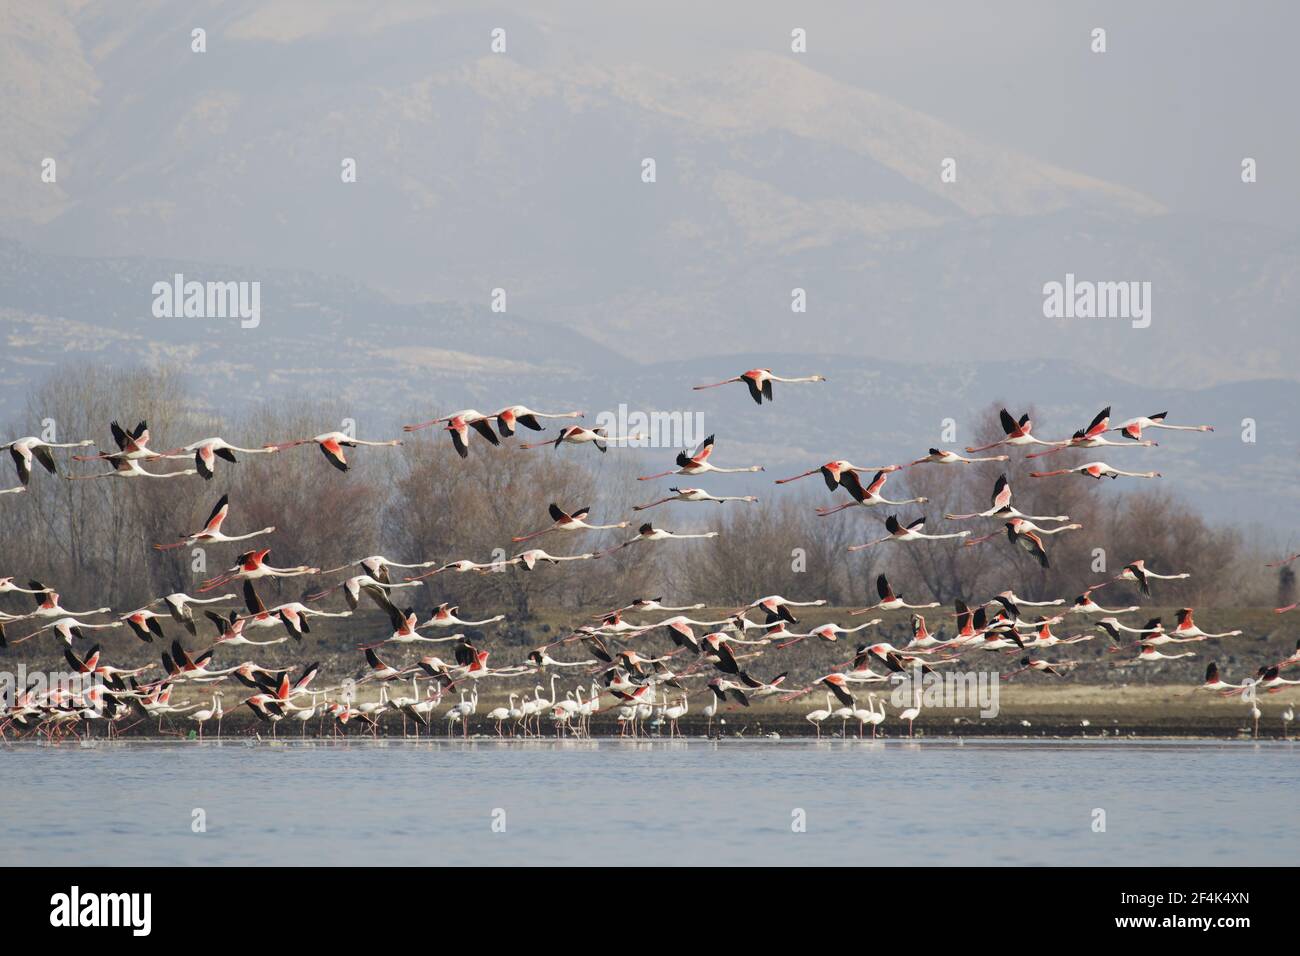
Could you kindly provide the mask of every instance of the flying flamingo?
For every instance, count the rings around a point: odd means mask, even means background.
[[[115,443],[119,449],[118,453],[112,454],[101,453],[93,456],[73,456],[74,460],[81,461],[99,460],[120,457],[131,460],[160,458],[161,454],[151,450],[147,447],[150,440],[150,433],[146,422],[141,420],[130,433],[123,429],[116,420],[110,423],[110,429]]]
[[[83,640],[88,639],[84,631],[92,629],[100,629],[117,628],[122,626],[122,622],[118,621],[104,624],[88,624],[74,617],[63,617],[42,626],[23,636],[6,643],[13,645],[21,643],[47,630],[54,630],[62,641],[70,646],[74,638]],[[3,629],[0,627],[0,640],[3,640]]]
[[[1124,608],[1107,609],[1095,603],[1091,597],[1091,592],[1105,584],[1089,588],[1077,597],[1066,613],[1076,613],[1091,614],[1095,613],[1112,614],[1126,613],[1140,610],[1139,606],[1131,606]]]
[[[1060,525],[1050,529],[1044,528],[1025,518],[1017,517],[1012,519],[1019,535],[1033,533],[1040,535],[1052,535],[1073,530],[1082,529],[1083,525],[1075,523]],[[998,536],[996,532],[991,534],[973,538],[965,542],[963,546],[970,547]],[[1008,522],[1008,527],[1012,526]]]
[[[559,433],[555,439],[544,442],[519,444],[518,448],[527,449],[550,446],[557,448],[562,444],[571,444],[594,443],[598,450],[605,454],[608,445],[641,440],[643,436],[638,433],[624,436],[609,436],[604,428],[589,429],[582,426],[565,426]]]
[[[581,419],[586,415],[581,411],[558,413],[548,413],[535,411],[523,405],[512,405],[502,409],[493,416],[497,422],[497,427],[501,437],[510,437],[515,434],[517,424],[535,431],[545,430],[538,419]]]
[[[198,473],[196,469],[190,468],[168,473],[159,473],[149,472],[140,467],[139,463],[136,459],[120,456],[99,456],[106,459],[113,467],[113,471],[88,475],[64,475],[69,480],[79,480],[103,478],[130,478],[143,477],[163,479],[194,475]],[[154,454],[154,458],[161,457]]]
[[[1031,472],[1030,477],[1041,478],[1074,474],[1079,474],[1099,480],[1107,477],[1115,479],[1121,476],[1140,478],[1158,478],[1162,477],[1160,473],[1155,471],[1141,472],[1134,472],[1117,469],[1103,462],[1096,461],[1069,468],[1056,470],[1048,472]]]
[[[418,581],[440,573],[449,572],[465,573],[471,571],[483,572],[504,570],[509,562],[491,561],[484,563],[475,562],[467,559],[462,559],[449,562],[423,574],[406,578],[407,581]]]
[[[56,448],[65,448],[86,447],[94,444],[93,439],[69,443],[52,443],[33,436],[27,436],[0,446],[0,450],[9,450],[22,486],[26,487],[30,483],[33,459],[38,462],[51,474],[58,474],[54,458],[49,449]],[[7,492],[15,492],[21,489],[7,489]]]
[[[1145,567],[1144,560],[1140,559],[1127,565],[1115,580],[1133,581],[1137,583],[1141,592],[1147,596],[1151,595],[1149,584],[1150,579],[1169,580],[1185,579],[1190,577],[1190,572],[1185,572],[1165,575],[1151,571]]]
[[[474,409],[466,409],[426,422],[404,426],[403,431],[409,433],[435,425],[445,423],[445,430],[450,433],[455,448],[460,458],[468,458],[469,429],[472,428],[493,446],[500,446],[500,441],[490,425],[494,416],[486,415]]]
[[[1125,437],[1140,441],[1143,429],[1158,429],[1209,432],[1214,430],[1212,426],[1206,425],[1182,426],[1165,424],[1168,412],[1161,412],[1150,416],[1133,418],[1116,426],[1113,430],[1121,432]]]
[[[630,611],[646,612],[651,611],[666,611],[671,612],[697,610],[706,606],[702,603],[686,606],[667,606],[662,604],[662,597],[657,598],[639,598],[611,613]]]
[[[945,520],[966,520],[979,518],[1014,517],[1037,521],[1069,521],[1069,515],[1045,516],[1026,515],[1012,506],[1012,490],[1005,472],[996,480],[990,501],[992,506],[984,512],[965,514],[945,514]]]
[[[548,512],[554,523],[551,527],[535,532],[512,538],[512,542],[518,543],[532,539],[554,531],[564,531],[571,532],[585,530],[602,530],[626,528],[631,522],[623,521],[615,524],[591,525],[585,520],[590,511],[590,507],[579,508],[572,513],[565,512],[554,502],[549,505]]]
[[[940,606],[939,602],[933,602],[922,605],[913,605],[896,596],[884,574],[879,574],[876,581],[876,587],[880,600],[877,604],[851,611],[851,615],[855,616],[877,610],[884,610],[889,611],[901,609],[926,609]]]
[[[773,374],[770,369],[752,369],[720,382],[693,387],[693,390],[701,390],[738,382],[743,382],[747,387],[751,396],[756,403],[761,405],[765,397],[770,403],[773,399],[773,382],[795,383],[826,382],[827,378],[818,374],[802,377],[781,377]]]
[[[251,550],[239,555],[234,566],[228,569],[220,575],[205,582],[198,589],[202,594],[235,580],[252,580],[263,577],[287,577],[316,574],[321,570],[315,567],[301,566],[289,568],[276,568],[264,563],[271,550],[267,548],[259,550]]]
[[[762,466],[755,466],[732,468],[717,467],[708,461],[714,449],[715,435],[709,435],[689,454],[685,451],[679,452],[675,460],[679,468],[652,475],[639,477],[638,480],[653,480],[675,474],[691,476],[702,474],[706,472],[731,473],[757,472],[764,470]]]
[[[201,542],[206,544],[211,543],[240,541],[249,539],[274,532],[276,527],[270,526],[244,535],[228,536],[220,530],[229,513],[229,495],[223,495],[217,502],[201,530],[183,536],[179,541],[164,545],[156,544],[152,547],[158,550],[170,550]]]
[[[869,485],[863,486],[856,472],[848,472],[841,479],[840,483],[851,495],[852,501],[830,508],[817,508],[816,513],[820,516],[826,516],[848,508],[857,506],[872,507],[882,505],[902,505],[915,503],[920,504],[928,502],[926,497],[918,497],[896,501],[884,498],[880,492],[887,480],[888,472],[880,471],[874,475]]]
[[[79,617],[111,612],[112,608],[106,607],[80,612],[70,611],[60,606],[59,601],[60,596],[58,592],[46,587],[36,580],[30,580],[29,588],[35,589],[36,599],[36,609],[27,616],[31,616],[47,618],[68,617]]]
[[[491,567],[515,565],[520,566],[529,571],[533,571],[539,562],[553,565],[566,561],[590,560],[600,558],[602,554],[589,552],[580,554],[556,556],[552,555],[541,549],[529,549],[503,562],[498,562]]]
[[[1190,651],[1181,653],[1167,655],[1157,650],[1154,646],[1144,645],[1138,655],[1128,663],[1151,663],[1163,660],[1174,660],[1183,658],[1194,657],[1195,653]]]
[[[610,549],[606,554],[613,552],[642,541],[657,541],[669,539],[694,539],[713,538],[719,535],[719,531],[714,531],[702,533],[675,533],[655,528],[648,522],[640,526],[636,536]]]
[[[32,595],[45,594],[47,589],[43,587],[36,589],[23,588],[13,583],[14,579],[11,575],[7,577],[0,577],[0,593],[23,593]],[[31,582],[35,585],[38,582]]]
[[[1077,662],[1050,662],[1040,659],[1027,656],[1020,660],[1021,665],[1018,669],[1002,675],[1002,680],[1010,680],[1018,674],[1028,670],[1064,678],[1064,674],[1055,668],[1063,666],[1072,666]]]
[[[816,474],[821,474],[829,490],[833,492],[841,483],[844,476],[850,473],[883,472],[890,472],[898,470],[903,466],[898,465],[880,466],[858,466],[846,460],[834,460],[815,468],[789,478],[775,480],[775,484],[786,484]]]
[[[1177,624],[1171,633],[1177,637],[1188,637],[1193,636],[1209,638],[1222,638],[1239,636],[1243,633],[1240,629],[1216,634],[1205,632],[1195,625],[1193,618],[1193,608],[1182,608],[1176,612]]]
[[[688,502],[701,502],[710,501],[720,503],[731,501],[740,501],[750,503],[758,502],[758,498],[754,496],[715,496],[699,488],[687,488],[669,487],[672,495],[652,502],[648,504],[633,506],[633,511],[643,511],[661,504],[675,501]]]
[[[934,448],[930,448],[926,456],[909,463],[908,467],[926,463],[954,464],[1005,461],[1009,460],[1009,455],[1000,455],[982,458],[969,458],[949,450]]]
[[[1026,456],[1028,460],[1076,448],[1090,448],[1104,446],[1121,446],[1135,444],[1154,448],[1158,443],[1150,440],[1123,442],[1110,441],[1103,436],[1109,429],[1109,419],[1111,408],[1107,405],[1092,421],[1088,427],[1074,432],[1071,438],[1053,443],[1058,446],[1046,451],[1034,453]]]
[[[858,545],[849,546],[847,550],[851,552],[862,550],[878,544],[889,542],[903,543],[921,540],[935,540],[963,538],[972,534],[968,530],[954,533],[942,534],[927,534],[919,530],[925,523],[925,517],[916,519],[906,526],[901,525],[896,515],[888,515],[885,524],[889,534],[881,538]]]
[[[391,579],[387,569],[393,567],[407,569],[421,569],[431,567],[438,562],[428,561],[411,564],[406,564],[393,561],[381,555],[373,555],[363,558],[350,561],[343,565],[323,571],[322,574],[329,574],[344,570],[352,565],[358,565],[365,574],[380,584],[387,586],[391,585]]]
[[[965,449],[968,454],[979,452],[1002,446],[1025,446],[1034,444],[1051,446],[1053,442],[1043,441],[1031,435],[1032,422],[1028,414],[1022,415],[1018,421],[1004,408],[999,413],[1000,421],[1006,437],[997,441],[979,447],[969,447]]]
[[[193,455],[197,471],[207,481],[214,476],[217,457],[233,464],[238,462],[234,452],[246,454],[271,454],[278,450],[274,447],[246,448],[232,445],[218,436],[201,440],[160,454],[161,458],[185,458]]]
[[[217,636],[212,647],[223,644],[257,646],[270,646],[286,642],[290,638],[283,636],[266,641],[254,641],[244,636],[243,631],[248,620],[239,616],[237,612],[231,610],[228,619],[208,609],[203,612],[217,629]],[[268,618],[267,624],[274,623],[274,618]]]
[[[264,445],[269,450],[280,450],[315,443],[332,466],[341,471],[347,471],[349,467],[343,448],[354,448],[359,446],[376,447],[393,447],[402,445],[402,441],[398,439],[386,441],[369,441],[353,438],[342,432],[336,431],[321,434],[314,437]]]
[[[495,623],[505,619],[505,615],[499,614],[489,618],[480,620],[463,620],[457,617],[458,605],[453,605],[444,602],[434,609],[432,616],[429,620],[418,626],[419,628],[461,626],[475,627]]]

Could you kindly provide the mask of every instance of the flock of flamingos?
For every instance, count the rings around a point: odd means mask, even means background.
[[[105,607],[76,612],[62,607],[57,587],[0,576],[0,592],[26,612],[0,611],[0,646],[12,647],[43,636],[59,641],[78,682],[33,681],[6,694],[0,737],[90,735],[99,723],[111,738],[142,721],[189,723],[200,736],[213,721],[220,736],[224,685],[275,735],[280,721],[298,723],[301,733],[345,735],[354,724],[371,733],[400,717],[404,735],[445,722],[446,732],[469,735],[472,722],[499,735],[589,734],[596,715],[615,718],[619,734],[678,733],[694,682],[702,682],[710,735],[716,713],[768,698],[824,693],[825,706],[805,715],[819,737],[825,721],[875,736],[889,716],[874,692],[861,702],[857,693],[901,673],[924,674],[981,650],[1016,654],[1021,672],[1057,677],[1079,662],[1041,657],[1040,652],[1104,635],[1118,650],[1131,645],[1133,666],[1195,655],[1173,647],[1242,634],[1203,632],[1187,607],[1169,629],[1157,618],[1138,624],[1121,620],[1141,608],[1104,608],[1092,599],[1103,580],[1073,600],[1027,601],[1006,590],[975,606],[956,601],[957,632],[946,640],[931,635],[922,612],[938,603],[908,604],[880,575],[877,602],[848,616],[910,608],[914,638],[904,646],[862,641],[852,661],[800,688],[788,687],[780,654],[806,640],[833,642],[879,624],[878,617],[850,627],[832,623],[801,632],[793,609],[827,603],[763,596],[712,621],[688,616],[704,605],[673,605],[642,596],[503,667],[489,664],[490,652],[455,629],[493,625],[504,615],[469,621],[444,602],[423,622],[401,597],[446,573],[527,572],[544,565],[597,560],[614,550],[672,540],[713,538],[718,532],[669,532],[646,521],[609,549],[557,554],[532,546],[502,561],[449,560],[400,563],[375,554],[338,568],[274,567],[264,546],[239,553],[226,571],[197,585],[198,596],[172,592],[124,615]],[[890,500],[883,492],[889,475],[904,468],[1005,462],[1012,451],[1035,449],[1027,458],[1047,458],[1063,450],[1156,445],[1144,435],[1157,430],[1212,431],[1210,426],[1169,424],[1165,412],[1111,424],[1109,407],[1066,439],[1039,439],[1029,418],[1001,411],[1004,438],[964,453],[936,448],[906,465],[864,466],[837,459],[775,483],[784,484],[820,474],[830,492],[845,491],[848,500],[818,511],[920,505],[927,499]],[[340,432],[246,448],[213,437],[155,452],[146,422],[129,430],[111,423],[115,451],[70,456],[76,462],[104,464],[111,470],[62,475],[67,480],[209,478],[242,455],[267,455],[314,443],[332,467],[347,472],[349,449],[401,445],[401,440],[365,441]],[[963,539],[961,547],[1001,536],[1049,568],[1052,536],[1079,528],[1065,515],[1029,515],[1015,509],[1006,475],[999,477],[987,509],[943,516],[953,522],[979,521],[1001,529],[975,538],[971,530],[926,531],[927,519],[887,515],[884,535],[847,550]],[[363,650],[365,663],[360,675],[321,687],[316,663],[294,670],[216,660],[232,650],[303,640],[314,618],[361,616],[370,607],[388,619]],[[582,412],[546,413],[513,404],[490,415],[469,409],[405,427],[407,433],[442,425],[460,457],[469,455],[472,433],[495,447],[522,429],[544,432],[543,419],[580,420]],[[1300,683],[1282,677],[1283,668],[1300,662],[1298,651],[1231,685],[1209,663],[1203,690],[1243,696],[1258,724],[1258,695]],[[0,494],[22,494],[31,483],[35,464],[58,477],[55,449],[88,448],[94,440],[55,443],[28,436],[7,443],[20,483]],[[167,644],[158,661],[132,668],[109,664],[91,632],[127,626],[142,642]],[[591,523],[589,508],[566,510],[552,503],[547,526],[519,534],[513,542],[628,528],[633,522]],[[227,534],[230,503],[223,495],[203,527],[158,549],[231,544],[268,535],[274,528]],[[760,465],[724,467],[714,463],[714,435],[677,455],[676,467],[640,480],[762,470]],[[548,440],[519,444],[520,449],[590,444],[601,452],[633,438],[567,423]],[[823,375],[782,378],[765,369],[754,369],[698,390],[739,382],[758,405],[772,401],[774,383],[825,382]],[[267,608],[256,591],[259,579],[312,576],[322,584],[299,600]],[[1159,472],[1125,470],[1095,460],[1075,467],[1032,472],[1033,478],[1156,479]],[[718,495],[682,483],[633,510],[638,512],[676,502],[756,502],[753,496]],[[1171,569],[1154,570],[1136,558],[1115,579],[1133,583],[1147,596],[1159,581],[1189,576]],[[479,687],[490,681],[515,682],[505,704],[479,715]],[[449,645],[446,659],[433,653],[403,662],[400,650],[411,645]],[[179,627],[207,648],[188,651],[180,639],[168,641],[163,623]],[[920,697],[894,715],[911,732],[921,710]],[[660,655],[630,645],[652,635],[672,642]],[[1088,625],[1089,633],[1057,637],[1052,628],[1072,619]],[[193,467],[169,471],[150,470],[165,461],[193,459]],[[576,686],[560,697],[559,674],[577,675]],[[378,697],[362,700],[362,686],[378,685]],[[322,609],[333,595],[344,608]],[[176,700],[177,692],[199,698],[195,703]]]

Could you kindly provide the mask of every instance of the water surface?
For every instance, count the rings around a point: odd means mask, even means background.
[[[1118,865],[1295,864],[1300,858],[1300,829],[1293,825],[1298,759],[1293,743],[956,741],[602,741],[287,742],[143,742],[4,746],[0,751],[0,864],[254,865],[268,863],[346,865],[585,863],[606,866],[717,864],[1114,864]],[[207,832],[193,832],[194,809],[204,810]],[[1105,810],[1105,832],[1094,831],[1095,809]]]

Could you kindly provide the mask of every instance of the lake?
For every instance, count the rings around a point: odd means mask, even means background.
[[[890,865],[969,864],[1293,864],[1300,858],[1300,829],[1293,825],[1298,762],[1294,743],[1139,741],[646,741],[596,740],[544,741],[149,742],[42,745],[23,743],[0,746],[0,864],[8,866],[129,863],[143,865],[403,865],[580,863],[617,866],[715,864]]]

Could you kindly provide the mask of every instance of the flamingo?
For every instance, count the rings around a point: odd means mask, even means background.
[[[816,729],[817,738],[820,739],[821,735],[821,724],[826,720],[831,717],[832,713],[831,693],[828,691],[825,696],[826,704],[825,708],[820,708],[812,711],[805,715],[804,719],[813,724]]]
[[[406,578],[408,582],[418,581],[440,573],[449,572],[465,573],[471,571],[483,572],[503,570],[508,562],[494,561],[479,563],[466,559],[462,559],[447,563],[423,574]]]
[[[896,515],[888,515],[885,524],[889,534],[881,538],[858,545],[849,546],[846,550],[853,552],[861,550],[883,543],[890,542],[903,543],[921,540],[935,540],[965,538],[971,534],[969,530],[945,534],[927,534],[919,530],[925,523],[925,517],[916,519],[906,526],[901,525]]]
[[[1145,567],[1144,560],[1140,559],[1125,566],[1123,570],[1114,580],[1136,581],[1141,592],[1147,596],[1151,595],[1149,584],[1150,579],[1169,580],[1185,579],[1190,577],[1190,573],[1186,572],[1171,574],[1161,574],[1151,571]]]
[[[246,454],[271,454],[279,450],[274,447],[248,448],[233,445],[218,436],[201,440],[160,454],[161,458],[186,458],[193,455],[197,471],[206,480],[211,480],[215,473],[216,460],[219,458],[231,463],[237,463],[235,452]]]
[[[909,725],[909,738],[914,737],[914,720],[920,716],[922,703],[920,690],[918,687],[914,695],[913,706],[902,711],[898,715],[899,720],[906,720]]]
[[[829,490],[833,492],[841,483],[844,476],[850,473],[883,472],[890,472],[898,470],[903,466],[898,465],[878,466],[862,466],[856,465],[846,460],[833,460],[818,467],[788,478],[774,480],[776,484],[784,484],[817,474],[821,474]]]
[[[1000,422],[1006,437],[997,441],[977,447],[969,447],[965,449],[968,454],[976,453],[1005,445],[1018,447],[1036,444],[1051,446],[1052,442],[1041,440],[1031,435],[1032,423],[1029,415],[1024,413],[1018,421],[1004,408],[999,411]]]
[[[336,590],[342,590],[349,609],[358,610],[362,592],[371,597],[380,609],[387,611],[392,604],[387,592],[399,589],[421,587],[417,581],[396,584],[381,582],[367,573],[353,576],[334,586],[306,595],[304,600],[309,601],[319,600]]]
[[[94,444],[93,440],[65,443],[47,442],[35,436],[26,436],[0,446],[0,450],[9,450],[22,488],[7,489],[7,492],[17,492],[30,484],[33,460],[39,463],[47,472],[57,475],[58,473],[54,457],[49,449],[86,447]]]
[[[553,413],[539,412],[522,405],[512,405],[500,410],[492,417],[496,419],[498,430],[502,438],[514,436],[517,424],[535,431],[544,431],[539,419],[580,419],[585,417],[585,413],[580,411]]]
[[[223,533],[221,528],[229,513],[229,496],[225,493],[217,502],[201,530],[182,536],[180,541],[165,545],[157,544],[153,546],[156,550],[171,550],[202,542],[204,544],[246,540],[274,532],[276,527],[270,526],[247,534],[230,536]]]
[[[350,468],[343,449],[361,446],[374,447],[393,447],[402,445],[402,441],[398,439],[386,441],[368,441],[354,438],[342,432],[334,431],[316,435],[314,437],[264,445],[269,450],[280,450],[314,443],[319,447],[326,460],[338,470],[345,472]]]
[[[150,440],[150,432],[146,422],[142,420],[129,432],[122,428],[117,421],[110,422],[110,430],[115,443],[119,450],[116,454],[100,454],[92,456],[73,456],[74,460],[81,461],[101,460],[119,457],[131,460],[144,459],[154,459],[162,457],[160,453],[152,451],[147,447]]]
[[[1194,636],[1208,638],[1222,638],[1239,636],[1243,633],[1240,629],[1216,634],[1205,632],[1195,625],[1193,618],[1193,608],[1182,608],[1176,612],[1177,624],[1172,632],[1175,637],[1190,637]]]
[[[111,607],[105,607],[79,612],[71,611],[62,607],[59,603],[60,597],[58,592],[46,587],[36,580],[30,580],[29,588],[35,589],[36,609],[26,616],[30,616],[46,618],[69,617],[83,617],[112,611]]]
[[[689,697],[684,695],[679,700],[677,704],[664,708],[663,715],[669,722],[670,737],[682,736],[678,723],[681,718],[687,714],[689,707]]]
[[[1217,662],[1212,661],[1207,665],[1204,682],[1195,689],[1220,692],[1240,690],[1245,684],[1229,684],[1220,677]]]
[[[639,598],[611,613],[618,613],[628,611],[646,612],[651,611],[666,611],[671,612],[696,610],[706,607],[702,602],[688,606],[667,606],[662,604],[662,597],[658,598]]]
[[[715,496],[700,488],[687,488],[669,487],[672,495],[652,502],[648,504],[633,506],[634,511],[643,511],[661,504],[677,501],[686,502],[699,502],[710,501],[720,503],[731,501],[738,501],[753,503],[758,501],[757,496]]]
[[[391,579],[387,569],[391,567],[406,569],[421,569],[434,566],[437,562],[429,561],[407,564],[394,561],[382,555],[372,555],[363,558],[350,561],[343,565],[323,571],[322,574],[329,574],[344,570],[352,565],[358,565],[364,573],[382,585],[391,586]]]
[[[217,629],[217,636],[214,640],[214,647],[219,644],[258,646],[270,646],[286,642],[289,639],[287,635],[267,641],[254,641],[246,637],[242,633],[247,622],[247,618],[242,618],[233,610],[227,619],[211,611],[203,612]],[[270,626],[277,622],[269,617],[258,626]]]
[[[25,635],[8,642],[8,644],[15,645],[34,637],[47,630],[54,630],[62,641],[70,646],[73,639],[87,639],[86,630],[119,628],[123,625],[121,621],[102,624],[88,624],[75,617],[64,617],[44,625]],[[3,628],[0,626],[0,642],[4,641]],[[5,646],[3,642],[0,647]]]
[[[594,443],[596,448],[605,454],[608,444],[617,444],[642,440],[643,436],[638,433],[624,436],[609,436],[604,428],[589,429],[582,426],[565,426],[559,433],[555,439],[544,442],[519,444],[518,448],[527,449],[550,446],[557,448],[562,444],[571,444]]]
[[[568,561],[590,560],[600,558],[602,554],[590,552],[572,555],[552,555],[541,549],[529,549],[505,561],[490,566],[501,567],[512,565],[519,566],[529,571],[533,571],[540,562],[553,565]]]
[[[700,533],[676,533],[654,528],[652,524],[648,522],[640,526],[636,536],[610,549],[607,554],[643,541],[658,541],[670,539],[702,539],[718,537],[719,532],[715,531]]]
[[[1039,673],[1048,674],[1062,678],[1065,676],[1057,668],[1062,663],[1053,663],[1040,659],[1027,656],[1022,658],[1018,669],[1002,675],[1002,680],[1008,680],[1025,671],[1029,670]]]
[[[1045,451],[1027,455],[1027,459],[1037,458],[1075,448],[1088,448],[1104,446],[1113,446],[1117,447],[1135,444],[1154,448],[1158,443],[1148,440],[1112,442],[1103,436],[1109,429],[1109,419],[1111,408],[1107,405],[1092,421],[1087,428],[1074,432],[1071,438],[1054,443],[1059,447]]]
[[[1025,518],[1012,518],[1015,523],[1016,533],[1021,536],[1032,533],[1041,536],[1055,534],[1082,529],[1082,525],[1078,523],[1059,525],[1053,528],[1044,528]],[[999,536],[997,532],[991,534],[972,538],[963,543],[963,547],[970,547]],[[1011,522],[1006,526],[1011,528]]]
[[[1214,430],[1212,426],[1206,425],[1170,425],[1165,423],[1168,412],[1162,412],[1151,415],[1130,419],[1116,426],[1113,430],[1120,432],[1126,437],[1135,440],[1140,440],[1144,429],[1159,429],[1189,431],[1210,432]]]
[[[772,383],[776,382],[789,383],[807,383],[828,381],[824,376],[817,374],[801,377],[783,377],[773,374],[771,369],[752,369],[720,382],[692,387],[695,390],[702,390],[742,381],[747,387],[751,396],[756,403],[761,405],[765,397],[770,403],[773,399]]]
[[[926,609],[940,606],[939,602],[933,602],[922,605],[913,605],[896,596],[891,587],[887,578],[884,574],[879,574],[876,581],[876,587],[880,600],[877,604],[855,610],[850,612],[852,616],[868,613],[875,610],[882,610],[889,611],[903,609]]]
[[[1107,609],[1095,603],[1091,597],[1091,591],[1103,585],[1099,585],[1095,587],[1087,589],[1084,593],[1078,596],[1066,613],[1077,613],[1090,614],[1094,613],[1113,614],[1126,613],[1141,610],[1137,605],[1124,608]]]
[[[204,582],[199,588],[200,593],[205,593],[234,580],[253,580],[264,577],[288,577],[317,574],[321,570],[315,567],[301,566],[289,568],[276,568],[264,563],[271,550],[267,548],[259,550],[250,550],[239,555],[235,565],[216,577]]]
[[[1108,477],[1114,479],[1122,476],[1137,478],[1158,478],[1162,477],[1160,473],[1155,471],[1141,472],[1134,472],[1117,469],[1103,462],[1095,461],[1073,467],[1046,472],[1031,472],[1030,477],[1041,478],[1074,474],[1078,474],[1098,480]]]
[[[236,595],[232,594],[221,595],[213,598],[205,599],[194,598],[182,592],[174,592],[151,601],[145,608],[154,606],[160,603],[164,604],[173,619],[187,629],[192,635],[197,633],[191,605],[198,605],[217,604],[236,599]]]
[[[715,435],[710,434],[689,454],[685,451],[679,452],[676,458],[677,469],[637,478],[640,480],[653,480],[675,474],[693,476],[708,472],[725,473],[749,473],[763,471],[763,466],[758,465],[745,467],[727,468],[715,466],[708,460],[714,449]]]
[[[949,450],[934,448],[930,448],[926,456],[915,460],[909,463],[908,468],[925,463],[956,464],[1003,461],[1009,461],[1009,455],[999,455],[981,458],[969,458]]]
[[[571,513],[564,512],[556,503],[552,502],[547,510],[554,523],[551,527],[535,532],[513,537],[511,542],[520,543],[554,531],[566,531],[622,529],[628,527],[630,522],[624,521],[613,524],[591,525],[585,520],[590,511],[589,507],[580,508]]]
[[[1069,515],[1045,516],[1026,515],[1012,506],[1012,490],[1005,472],[996,480],[990,500],[991,506],[987,511],[967,514],[945,514],[945,519],[954,520],[1001,517],[1011,518],[1015,517],[1038,521],[1069,521]]]
[[[459,619],[456,614],[459,609],[459,605],[453,605],[444,602],[434,609],[433,613],[429,620],[419,625],[419,628],[460,626],[475,627],[495,623],[505,619],[505,614],[499,614],[489,618],[475,621]]]
[[[198,473],[196,469],[190,468],[168,473],[158,473],[145,471],[136,459],[120,455],[112,456],[98,456],[106,459],[113,467],[114,471],[85,475],[65,475],[66,480],[81,480],[105,478],[135,478],[142,477],[164,479],[194,475]],[[155,454],[154,458],[161,457]]]
[[[902,505],[915,503],[922,504],[929,500],[924,497],[916,497],[897,501],[884,498],[880,493],[888,477],[888,472],[878,471],[867,486],[863,486],[856,472],[848,472],[842,478],[840,483],[851,495],[852,501],[830,508],[817,508],[816,513],[820,516],[826,516],[854,506],[874,507],[880,505]]]
[[[1167,655],[1157,650],[1154,646],[1144,645],[1138,655],[1130,663],[1140,663],[1144,662],[1149,663],[1157,662],[1161,660],[1173,660],[1190,657],[1194,657],[1195,653],[1190,651],[1171,655]]]
[[[207,721],[215,718],[218,722],[218,738],[220,738],[220,725],[223,714],[221,706],[221,697],[220,693],[213,693],[210,708],[193,711],[186,716],[198,725],[198,739],[202,741],[204,725]]]

